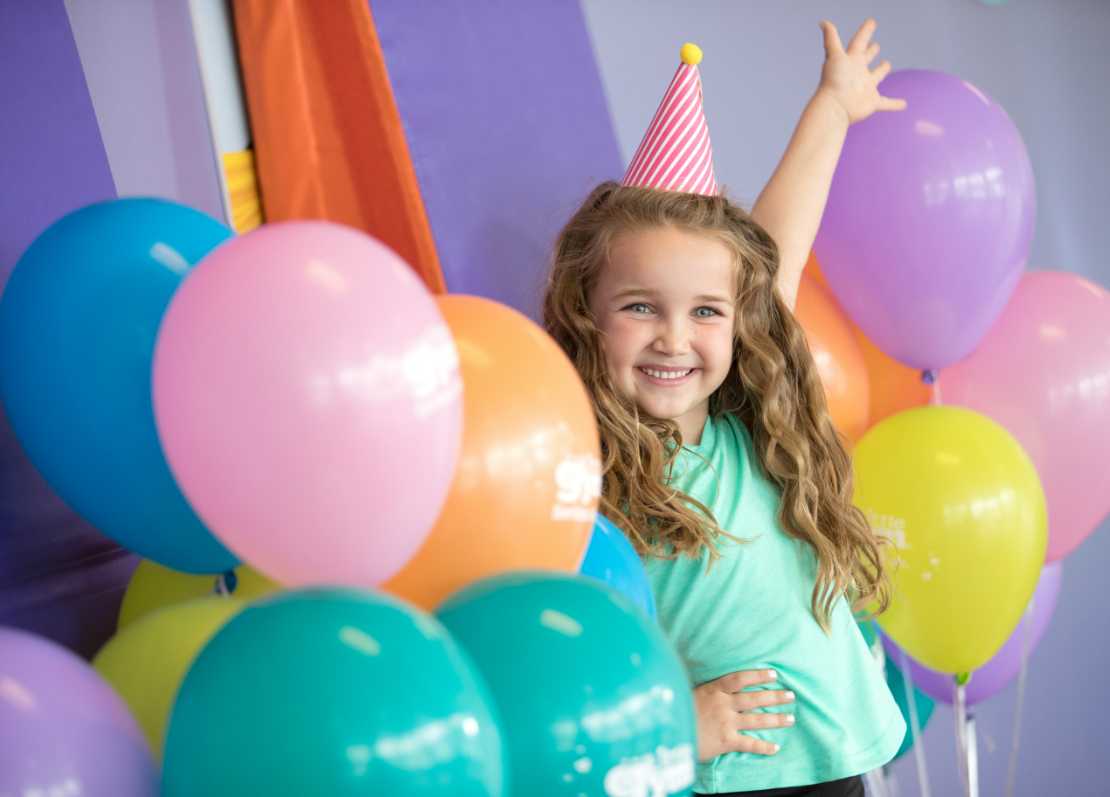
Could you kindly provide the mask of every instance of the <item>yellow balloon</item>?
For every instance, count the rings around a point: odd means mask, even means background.
[[[157,760],[161,760],[165,733],[170,713],[178,688],[199,652],[223,625],[246,606],[245,601],[223,596],[210,596],[172,605],[149,613],[116,634],[93,659],[93,666],[113,687],[128,705],[139,724]]]
[[[879,619],[880,627],[910,655],[929,668],[953,674],[969,672],[987,662],[1000,649],[1018,623],[1037,584],[1046,549],[1046,509],[1040,480],[1028,456],[1004,428],[982,415],[957,407],[931,406],[898,413],[875,426],[861,439],[854,452],[856,506],[863,510],[876,532],[893,540],[886,548],[894,589],[890,607]]]
[[[143,560],[136,569],[129,583],[122,602],[117,629],[122,629],[141,617],[157,609],[193,599],[217,594],[217,576],[186,573],[170,569],[149,560]],[[236,584],[233,594],[237,599],[248,601],[277,591],[282,587],[246,565],[235,568]]]

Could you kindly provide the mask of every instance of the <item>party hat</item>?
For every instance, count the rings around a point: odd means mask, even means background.
[[[698,45],[688,43],[681,46],[680,64],[622,180],[623,185],[716,196],[718,190],[713,165],[710,137],[702,105],[702,91],[698,65],[703,57]]]

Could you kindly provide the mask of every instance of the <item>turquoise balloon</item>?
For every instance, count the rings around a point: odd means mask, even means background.
[[[905,679],[899,667],[892,661],[888,659],[886,663],[886,680],[905,721],[907,730],[903,741],[893,759],[899,758],[912,748],[914,740],[914,734],[909,704],[906,699],[905,688]],[[919,732],[923,731],[932,715],[935,704],[931,698],[914,686],[913,695],[919,726]]]
[[[901,745],[892,760],[899,758],[912,748],[914,741],[914,734],[912,717],[906,697],[904,677],[896,662],[885,656],[878,625],[875,621],[866,621],[858,624],[866,644],[875,656],[884,663],[886,682],[906,724],[906,732]],[[934,701],[926,694],[914,686],[913,695],[920,732],[924,731],[934,709]]]
[[[158,441],[151,398],[151,364],[159,323],[178,285],[201,258],[232,235],[231,230],[205,214],[168,201],[134,198],[93,204],[62,217],[40,235],[17,262],[0,301],[0,392],[11,425],[29,458],[62,499],[99,530],[123,546],[167,566],[187,572],[216,573],[233,568],[238,560],[212,536],[190,507],[172,477]]]
[[[163,771],[163,797],[245,797],[252,794],[279,797],[380,795],[499,797],[506,792],[501,735],[485,685],[470,661],[433,617],[385,595],[354,590],[322,589],[287,592],[247,608],[223,627],[201,652],[180,687],[169,721]]]
[[[690,795],[696,756],[695,721],[691,687],[681,661],[658,627],[623,596],[603,584],[582,576],[550,573],[511,573],[480,581],[448,599],[436,613],[461,646],[468,651],[489,684],[501,716],[509,752],[513,795],[553,797],[587,795]]]

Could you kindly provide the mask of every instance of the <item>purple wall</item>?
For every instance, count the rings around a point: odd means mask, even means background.
[[[430,2],[426,0],[373,0],[371,6],[449,291],[495,298],[535,317],[554,238],[561,225],[596,182],[620,177],[621,164],[596,65],[579,7],[573,2]]]
[[[0,134],[0,282],[6,279],[16,261],[33,238],[58,217],[89,202],[113,198],[116,192],[62,0],[42,0],[34,3],[0,3],[0,107],[5,115]],[[24,456],[5,419],[0,419],[0,623],[39,632],[89,655],[114,628],[115,614],[133,561],[62,504]]]

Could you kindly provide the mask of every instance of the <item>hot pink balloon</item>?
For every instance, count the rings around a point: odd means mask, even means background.
[[[1071,553],[1110,511],[1110,469],[1105,466],[1110,444],[1110,293],[1074,274],[1058,272],[1026,273],[998,321],[971,356],[941,373],[940,393],[943,403],[967,406],[997,421],[1015,436],[1034,462],[1044,487],[1048,516],[1048,545],[1045,561],[1055,561]]]
[[[430,293],[401,259],[388,248],[358,231],[324,221],[271,224],[228,242],[208,255],[183,282],[167,310],[157,339],[153,369],[153,397],[157,425],[168,462],[186,497],[214,534],[244,560],[285,585],[325,583],[368,586],[380,583],[400,569],[425,539],[446,496],[456,462],[461,432],[461,388],[453,339]]]

